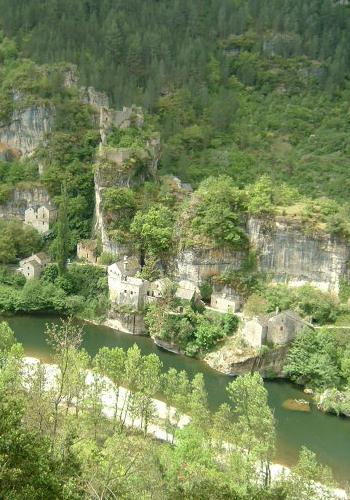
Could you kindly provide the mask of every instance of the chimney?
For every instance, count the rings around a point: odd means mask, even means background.
[[[128,257],[126,254],[124,257],[124,264],[123,262],[124,268],[124,272],[126,276],[128,272]]]

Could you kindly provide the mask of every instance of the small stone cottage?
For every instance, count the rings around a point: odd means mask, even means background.
[[[298,313],[290,310],[266,316],[254,318],[245,322],[242,332],[243,340],[250,346],[254,348],[259,348],[263,345],[269,344],[278,345],[285,345],[291,342],[302,329],[307,326],[312,328],[312,326],[301,318]]]
[[[210,306],[215,309],[222,313],[233,313],[238,312],[241,308],[241,301],[237,294],[235,294],[233,290],[229,287],[225,287],[222,289],[215,288],[211,296],[211,301]]]
[[[33,255],[27,258],[20,261],[20,267],[18,270],[28,279],[39,279],[43,271],[46,267],[49,262],[50,262],[50,258],[47,254],[43,252],[38,253]]]
[[[242,332],[242,337],[245,342],[250,346],[254,348],[259,348],[266,343],[267,336],[268,322],[268,318],[264,316],[259,317],[246,321],[244,324]]]
[[[268,322],[267,342],[276,345],[284,345],[292,341],[299,332],[306,326],[311,326],[306,322],[295,312],[291,310],[287,310],[280,313],[270,318]]]

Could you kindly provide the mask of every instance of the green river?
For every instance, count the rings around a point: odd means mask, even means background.
[[[284,409],[282,405],[285,400],[293,398],[307,398],[300,390],[289,383],[270,381],[265,383],[269,393],[269,402],[274,411],[277,424],[277,452],[276,461],[288,465],[294,465],[300,448],[303,444],[315,452],[320,460],[331,467],[337,480],[343,484],[350,479],[350,419],[346,419],[323,414],[313,407],[309,413],[297,412]],[[117,332],[105,327],[84,324],[84,336],[83,347],[93,356],[101,346],[113,347],[117,346],[127,349],[136,342],[144,354],[155,353],[161,358],[165,370],[171,367],[181,370],[185,370],[191,377],[201,371],[204,375],[210,404],[213,409],[226,400],[226,387],[229,382],[230,378],[211,369],[200,361],[172,354],[158,349],[150,339],[143,337],[136,337],[126,334]],[[45,341],[44,332],[46,323],[58,322],[59,318],[43,316],[16,316],[6,319],[14,331],[19,342],[23,344],[26,355],[40,358],[45,361],[50,361],[50,351]]]

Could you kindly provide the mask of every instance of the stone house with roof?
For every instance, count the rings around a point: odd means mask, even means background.
[[[49,262],[50,262],[50,258],[47,254],[43,252],[38,253],[33,255],[27,258],[20,261],[20,267],[18,270],[24,275],[26,279],[39,279],[43,271],[46,267]]]
[[[278,345],[284,345],[292,341],[300,331],[302,331],[306,326],[313,327],[301,318],[297,312],[291,310],[287,310],[277,314],[273,316],[268,320],[267,343]]]
[[[306,326],[313,328],[313,326],[301,318],[295,311],[288,310],[278,313],[274,313],[270,315],[257,317],[254,318],[245,322],[242,331],[242,338],[250,347],[257,348],[267,344],[278,345],[285,345],[291,342]]]
[[[149,282],[135,276],[136,272],[134,266],[129,266],[129,262],[126,257],[123,261],[119,261],[109,266],[108,267],[108,283],[110,298],[111,302],[120,305],[130,306],[133,310],[138,311],[142,310],[145,304],[145,299],[149,286]]]

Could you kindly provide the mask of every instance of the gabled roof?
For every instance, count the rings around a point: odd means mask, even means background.
[[[50,260],[50,259],[49,255],[44,252],[38,252],[38,253],[33,255],[33,258],[36,258],[42,262],[49,262]]]
[[[36,254],[34,254],[29,257],[26,258],[21,260],[20,263],[21,266],[28,263],[35,262],[39,265],[46,263],[47,263],[50,261],[50,257],[44,252],[39,252]]]
[[[176,297],[182,299],[187,300],[191,300],[194,296],[196,293],[200,293],[198,288],[195,284],[188,280],[182,280],[178,283],[178,287],[176,291]]]

